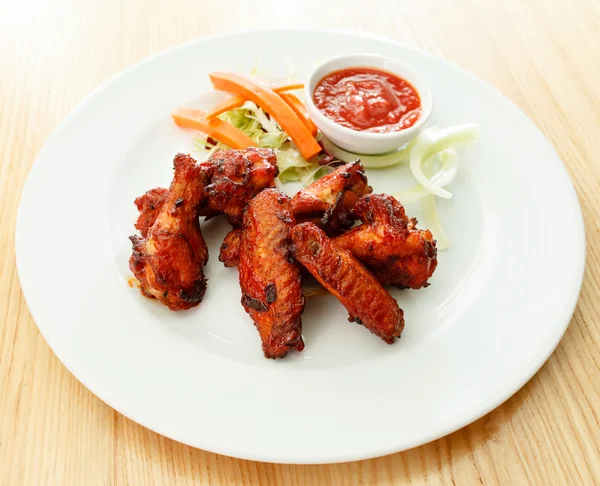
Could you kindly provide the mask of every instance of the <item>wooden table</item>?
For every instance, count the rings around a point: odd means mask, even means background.
[[[346,484],[569,484],[588,485],[600,483],[600,370],[600,293],[599,289],[600,149],[600,3],[589,0],[519,0],[478,2],[474,0],[371,0],[223,0],[219,1],[99,0],[0,0],[0,371],[0,485],[90,485],[209,484],[213,485]],[[564,339],[546,365],[523,389],[501,407],[466,428],[420,448],[373,460],[337,465],[307,466],[272,465],[233,459],[193,449],[157,435],[116,413],[85,389],[59,362],[38,332],[21,293],[15,266],[14,229],[19,196],[34,157],[62,118],[97,85],[130,64],[154,52],[209,33],[284,26],[326,27],[375,32],[417,46],[463,66],[498,88],[525,111],[553,143],[565,161],[580,198],[587,230],[587,272],[577,310]]]

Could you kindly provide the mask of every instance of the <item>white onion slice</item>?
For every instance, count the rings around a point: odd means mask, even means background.
[[[441,223],[435,200],[434,194],[430,194],[422,199],[422,207],[428,227],[437,243],[437,250],[446,250],[449,246],[449,239]]]
[[[443,187],[451,183],[455,177],[458,171],[458,154],[455,149],[446,149],[434,155],[423,163],[423,170],[426,176],[433,184],[439,187]],[[419,184],[414,186],[395,195],[396,198],[403,204],[407,204],[414,201],[422,199],[431,193],[428,189]],[[433,159],[438,159],[440,168],[431,176],[426,169],[429,166],[435,165]]]
[[[478,139],[479,127],[475,124],[466,124],[442,129],[428,129],[424,131],[418,136],[414,145],[410,153],[410,167],[414,176],[421,185],[431,193],[444,198],[451,198],[453,194],[441,186],[436,184],[426,176],[423,170],[423,162],[438,152],[448,149],[474,142]]]

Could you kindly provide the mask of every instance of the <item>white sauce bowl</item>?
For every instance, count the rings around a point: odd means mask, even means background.
[[[322,64],[313,71],[305,84],[305,91],[306,105],[310,118],[327,138],[336,145],[348,151],[360,154],[379,154],[392,151],[402,146],[414,138],[425,126],[432,112],[433,106],[433,97],[428,87],[417,73],[407,66],[393,59],[373,54],[358,54],[334,58]],[[408,81],[415,89],[419,95],[421,103],[421,112],[416,122],[410,127],[395,132],[377,133],[353,130],[336,123],[321,112],[314,103],[313,96],[317,84],[325,77],[331,73],[350,68],[371,68],[386,71]]]

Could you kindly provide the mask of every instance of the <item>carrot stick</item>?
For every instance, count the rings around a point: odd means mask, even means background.
[[[295,95],[291,93],[279,93],[280,97],[287,103],[302,121],[309,130],[314,137],[317,133],[317,128],[315,124],[311,121],[309,117],[305,107],[301,100]]]
[[[261,81],[237,74],[231,73],[214,72],[209,75],[215,89],[226,91],[245,97],[258,105],[273,117],[296,145],[301,154],[306,160],[321,152],[321,148],[302,121],[280,96],[267,85]]]
[[[206,113],[206,118],[209,120],[214,118],[223,113],[242,106],[246,99],[242,96],[235,96],[218,104]],[[304,87],[304,83],[291,83],[272,87],[273,91],[277,93],[281,93],[292,90],[301,89]]]
[[[234,96],[218,104],[213,108],[206,113],[206,119],[211,120],[221,114],[239,107],[243,105],[247,98],[240,96]]]
[[[285,84],[276,86],[272,89],[277,93],[279,93],[302,89],[304,88],[304,83],[288,83],[290,84]]]
[[[240,130],[232,125],[220,119],[207,120],[204,112],[195,109],[187,108],[177,108],[171,115],[177,125],[186,128],[190,128],[198,130],[234,149],[241,149],[249,147],[256,146],[256,144],[253,140]]]

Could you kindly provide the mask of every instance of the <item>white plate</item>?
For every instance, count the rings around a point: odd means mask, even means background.
[[[571,318],[580,289],[584,265],[584,229],[576,194],[555,151],[529,119],[493,88],[447,62],[384,39],[347,33],[308,31],[271,31],[202,38],[146,59],[109,81],[87,98],[54,132],[37,158],[23,192],[16,233],[17,261],[24,294],[39,329],[61,361],[87,388],[124,415],[168,437],[207,450],[253,460],[293,463],[339,462],[377,456],[420,445],[460,428],[495,408],[515,392],[540,368],[559,342]],[[193,134],[175,128],[168,113],[182,103],[206,106],[214,102],[207,74],[211,70],[249,71],[257,60],[264,77],[285,78],[288,58],[294,62],[301,77],[322,59],[358,52],[371,52],[396,58],[422,73],[436,98],[432,122],[441,126],[475,121],[482,127],[479,146],[461,153],[461,171],[451,187],[456,197],[439,205],[453,246],[439,256],[439,266],[427,290],[394,292],[407,316],[403,337],[391,347],[347,319],[345,309],[331,297],[311,298],[303,316],[306,350],[276,361],[263,359],[258,335],[241,306],[236,269],[226,269],[217,261],[218,247],[228,227],[222,220],[202,224],[211,254],[206,272],[210,280],[205,299],[197,309],[174,314],[127,285],[131,235],[136,214],[132,199],[152,187],[169,184],[174,153],[192,150]],[[376,192],[395,192],[412,184],[405,168],[367,172]],[[412,205],[408,214],[420,214]]]

